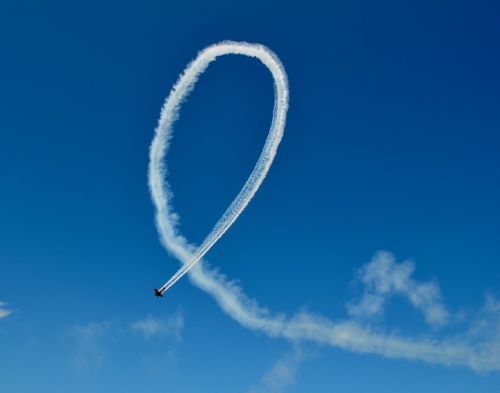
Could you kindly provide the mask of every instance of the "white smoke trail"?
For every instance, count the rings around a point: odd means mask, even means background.
[[[154,202],[158,210],[167,213],[168,204],[167,199],[168,195],[162,186],[165,173],[164,160],[168,142],[172,132],[172,126],[178,117],[179,108],[182,102],[192,90],[199,77],[213,60],[222,55],[237,54],[258,58],[271,72],[274,80],[275,94],[275,102],[271,127],[266,142],[259,158],[250,176],[240,192],[189,261],[183,260],[183,266],[173,275],[171,279],[160,288],[160,292],[165,292],[173,285],[198,262],[227,230],[233,223],[245,208],[253,197],[263,181],[272,163],[283,135],[288,107],[288,90],[287,77],[283,67],[276,55],[264,46],[260,45],[227,41],[207,48],[200,52],[198,56],[185,70],[173,88],[163,107],[160,120],[150,152],[149,180]],[[164,218],[169,216],[157,214],[157,223],[166,244],[165,237],[172,234],[172,230],[165,225]]]
[[[283,67],[277,57],[267,48],[261,45],[226,41],[209,47],[200,52],[198,56],[185,70],[175,85],[165,103],[150,151],[149,186],[156,212],[156,223],[162,243],[169,252],[182,262],[182,267],[160,290],[165,291],[188,271],[192,282],[213,297],[225,313],[245,327],[263,332],[272,337],[280,337],[293,341],[304,340],[362,353],[373,353],[392,358],[401,358],[426,361],[433,364],[466,366],[479,371],[500,370],[500,323],[496,319],[500,314],[500,305],[492,300],[483,314],[489,316],[478,322],[479,327],[472,326],[468,332],[446,339],[437,340],[428,338],[410,339],[374,330],[351,320],[334,322],[320,316],[303,312],[289,318],[279,314],[275,314],[259,306],[245,295],[240,288],[228,281],[221,275],[197,263],[230,226],[244,209],[260,186],[273,160],[284,130],[288,101],[287,78]],[[171,193],[164,179],[167,172],[164,160],[181,103],[192,90],[198,78],[212,61],[218,57],[229,54],[238,54],[257,58],[269,69],[274,78],[275,96],[273,120],[264,148],[252,173],[241,191],[198,249],[189,244],[177,231],[177,217],[170,204]]]

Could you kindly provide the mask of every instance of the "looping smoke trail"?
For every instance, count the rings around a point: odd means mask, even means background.
[[[276,55],[265,46],[254,44],[227,41],[209,47],[200,52],[198,56],[185,70],[173,88],[163,107],[159,123],[150,151],[149,182],[155,204],[157,208],[157,223],[165,244],[169,248],[169,242],[165,240],[171,236],[173,231],[165,222],[164,218],[168,217],[168,194],[161,185],[165,174],[164,158],[172,131],[172,125],[177,120],[180,106],[182,102],[190,93],[199,77],[206,69],[210,63],[220,56],[231,54],[237,54],[257,58],[269,69],[274,79],[275,99],[272,122],[266,142],[259,158],[245,185],[188,262],[182,258],[183,266],[159,290],[163,293],[173,285],[199,261],[235,221],[251,200],[262,183],[272,163],[283,135],[288,107],[288,89],[287,78],[284,68]]]
[[[391,358],[404,358],[410,360],[421,360],[433,364],[466,366],[481,372],[500,370],[500,323],[491,324],[482,321],[469,332],[438,340],[424,337],[416,338],[406,338],[393,334],[376,331],[353,320],[343,320],[335,322],[315,314],[301,312],[289,318],[281,314],[275,314],[259,306],[245,295],[240,288],[221,275],[200,264],[196,264],[239,216],[260,186],[266,175],[273,160],[284,130],[288,101],[287,78],[283,67],[277,57],[266,47],[256,44],[226,41],[209,47],[200,52],[197,58],[182,73],[163,106],[159,123],[150,149],[149,186],[156,212],[156,223],[163,246],[182,263],[182,268],[160,289],[164,292],[188,271],[191,281],[214,298],[224,312],[243,326],[266,334],[272,337],[280,337],[293,341],[303,340],[336,347],[355,352],[377,354]],[[269,69],[274,78],[275,96],[273,119],[264,148],[254,169],[243,188],[199,248],[190,244],[177,232],[177,216],[170,204],[171,195],[168,184],[164,181],[167,170],[164,160],[181,103],[193,89],[197,80],[211,62],[221,55],[236,54],[257,58]],[[500,303],[492,302],[487,308],[493,311],[493,317],[500,321]],[[478,334],[487,329],[484,337]]]

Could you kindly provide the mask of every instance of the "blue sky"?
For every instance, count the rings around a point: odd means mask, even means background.
[[[205,46],[226,39],[264,43],[279,55],[289,76],[290,104],[285,136],[266,181],[242,216],[207,256],[207,261],[240,285],[258,304],[290,316],[305,310],[336,322],[353,318],[376,331],[412,339],[461,337],[484,317],[486,299],[490,299],[489,324],[498,345],[499,309],[494,313],[499,294],[500,170],[500,56],[498,52],[500,7],[494,2],[313,2],[140,2],[64,2],[6,1],[0,7],[0,133],[0,390],[8,392],[137,392],[162,389],[184,392],[353,392],[422,391],[497,392],[500,381],[498,372],[477,372],[467,367],[436,365],[355,352],[308,342],[292,343],[246,329],[225,314],[210,297],[183,279],[161,300],[153,298],[151,288],[162,284],[179,266],[160,246],[146,180],[149,146],[163,100],[185,65]],[[175,207],[181,218],[181,231],[191,242],[200,243],[241,187],[257,158],[271,121],[273,97],[272,78],[257,60],[228,56],[211,65],[182,109],[168,160]],[[393,252],[396,268],[410,258],[416,267],[405,290],[381,293],[365,274],[378,250]],[[439,289],[430,305],[442,305],[448,314],[443,326],[426,325],[424,307],[412,305],[409,293],[424,283]],[[351,312],[368,295],[385,299],[385,307],[370,315]]]

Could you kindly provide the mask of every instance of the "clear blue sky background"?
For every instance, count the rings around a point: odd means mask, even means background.
[[[417,280],[438,280],[447,306],[452,311],[479,309],[487,292],[499,296],[500,261],[500,7],[497,1],[210,1],[96,1],[74,2],[6,0],[0,6],[0,297],[12,314],[0,320],[0,391],[8,393],[61,392],[248,392],[291,349],[289,344],[245,329],[226,316],[211,299],[184,279],[161,300],[153,298],[151,288],[162,284],[179,266],[159,245],[146,180],[148,148],[163,100],[185,64],[204,46],[226,39],[264,43],[279,55],[289,75],[291,100],[285,136],[267,180],[244,214],[206,258],[230,277],[238,279],[249,295],[271,309],[291,313],[304,307],[334,319],[345,317],[345,303],[354,295],[353,273],[380,249],[392,250],[398,259],[414,258]],[[211,66],[182,110],[168,162],[183,234],[199,244],[240,188],[258,156],[271,120],[273,98],[272,81],[268,71],[255,60],[229,56]],[[288,392],[499,392],[500,374],[480,375],[461,367],[450,368],[306,345],[311,355],[300,367]],[[395,300],[387,311],[387,325],[403,334],[424,334],[421,318],[402,300]],[[147,339],[130,327],[148,316],[171,327]],[[173,318],[184,320],[176,330]]]

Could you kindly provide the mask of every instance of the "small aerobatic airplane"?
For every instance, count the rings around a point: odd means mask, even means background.
[[[154,290],[156,298],[157,297],[163,297],[163,295],[162,291],[159,290],[155,288]]]

